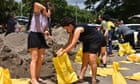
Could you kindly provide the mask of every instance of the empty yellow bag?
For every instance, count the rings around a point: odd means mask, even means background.
[[[117,62],[113,62],[113,69],[112,80],[112,84],[127,84],[126,80],[124,78],[120,72],[119,71],[119,63]]]
[[[127,60],[132,61],[134,62],[136,58],[136,54],[132,54],[127,56]]]
[[[127,76],[125,77],[132,80],[136,80],[136,81],[140,80],[140,72],[136,72],[138,73],[135,73],[131,76]]]
[[[97,75],[101,76],[105,76],[112,75],[113,71],[113,69],[111,68],[99,68],[98,66],[97,71]]]
[[[12,84],[30,84],[30,79],[28,78],[23,78],[19,79],[12,79]]]
[[[130,43],[126,42],[128,43],[125,43],[119,44],[119,48],[118,55],[120,56],[124,56],[126,54],[134,54],[136,51],[131,47]]]
[[[12,84],[12,83],[9,70],[7,68],[5,69],[1,67],[0,68],[0,84]]]
[[[58,84],[70,84],[78,80],[77,76],[72,67],[71,63],[67,54],[66,53],[62,56],[58,56],[53,58],[54,68],[55,66],[57,76]]]
[[[140,62],[140,55],[138,54],[132,54],[127,56],[127,60],[134,62]]]

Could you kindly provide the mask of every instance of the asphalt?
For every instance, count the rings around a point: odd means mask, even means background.
[[[119,62],[120,67],[124,67],[130,69],[128,70],[120,70],[120,74],[121,73],[123,77],[130,76],[134,73],[139,72],[140,72],[140,65],[135,63],[124,63],[120,61],[127,61],[127,56],[128,55],[124,56],[121,57],[117,55],[117,51],[113,51],[113,53],[114,53],[112,57],[108,57],[107,60],[107,64],[110,65],[114,62]],[[98,83],[96,84],[113,84],[112,81],[112,76],[107,76],[105,77],[101,76],[97,76]],[[90,71],[90,67],[89,66],[87,72],[86,70],[85,80],[84,78],[85,82],[81,83],[77,83],[80,84],[91,84],[91,74],[89,73]],[[80,71],[81,65],[81,64],[76,63],[72,62],[73,67],[75,71],[77,74],[78,76]],[[125,79],[127,83],[128,84],[140,84],[140,81],[136,81],[125,78]],[[57,79],[55,82],[48,79],[46,80],[47,82],[47,84],[58,84],[56,83]]]

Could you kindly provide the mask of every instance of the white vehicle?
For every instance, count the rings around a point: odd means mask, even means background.
[[[28,17],[24,16],[17,16],[14,18],[16,18],[20,25],[26,25],[29,21]]]
[[[131,29],[135,30],[134,35],[135,43],[136,45],[135,46],[136,48],[140,47],[140,35],[139,37],[140,33],[140,24],[124,24]]]

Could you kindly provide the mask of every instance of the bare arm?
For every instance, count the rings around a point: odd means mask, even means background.
[[[47,14],[48,17],[51,17],[51,11],[52,10],[48,9]]]
[[[44,14],[43,15],[47,16],[47,14],[45,6],[42,5],[42,4],[35,2],[34,5],[34,11],[35,15],[38,15],[40,11]]]
[[[104,26],[105,27],[104,30],[105,28],[104,36],[106,37],[108,34],[108,28],[107,21]]]
[[[108,29],[106,27],[104,35],[106,37],[108,34]]]
[[[82,28],[77,28],[74,33],[73,38],[71,42],[63,51],[65,54],[65,52],[69,52],[76,44],[80,36],[80,33],[84,31],[85,30],[81,27]]]
[[[64,49],[72,42],[73,34],[74,33],[69,33],[69,37],[68,41],[64,47],[62,48]]]

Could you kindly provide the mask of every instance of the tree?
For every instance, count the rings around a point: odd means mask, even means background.
[[[98,15],[101,14],[108,14],[113,17],[116,18],[122,19],[126,21],[127,23],[128,21],[128,17],[136,14],[139,14],[140,9],[139,4],[140,6],[140,0],[93,0],[95,1],[91,0],[86,0],[85,3],[87,4],[84,4],[88,6],[86,7],[89,7],[89,4],[94,4],[91,6],[93,6],[97,3],[95,2],[100,2],[100,3],[96,8],[94,11],[96,10]],[[92,3],[86,3],[87,2],[89,1]]]
[[[5,23],[6,23],[7,19],[9,14],[12,13],[16,14],[15,11],[16,13],[17,5],[19,5],[15,2],[13,1],[15,0],[0,0],[0,7],[1,5],[0,10],[0,16],[3,16],[1,17],[0,18],[0,24]]]
[[[93,21],[91,20],[92,18],[90,17],[95,17],[92,15],[94,14],[90,12],[92,11],[87,11],[86,9],[84,10],[79,9],[79,7],[77,6],[72,6],[67,4],[66,0],[49,0],[47,1],[51,2],[54,7],[54,11],[52,17],[52,23],[59,23],[62,18],[66,16],[74,17],[76,20],[76,16],[78,20],[78,23],[87,23]],[[31,15],[32,17],[33,11],[33,3],[36,1],[41,1],[39,2],[43,4],[44,0],[22,0],[22,4],[21,2],[18,3],[13,0],[1,0],[0,3],[1,6],[0,11],[1,9],[0,15],[4,17],[0,17],[1,21],[2,22],[6,22],[6,18],[9,13],[12,12],[16,14],[18,16],[20,16],[21,15],[21,11],[22,11],[22,15],[24,16],[30,17]],[[95,0],[91,0],[93,1]]]

